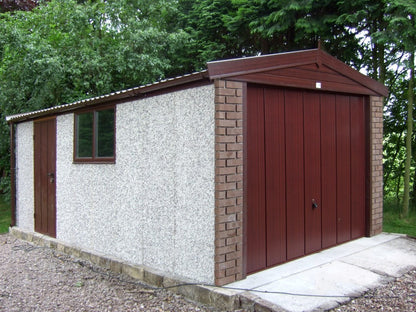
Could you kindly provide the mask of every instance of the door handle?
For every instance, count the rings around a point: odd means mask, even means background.
[[[50,183],[54,183],[54,173],[48,173],[47,176],[49,177],[49,181]]]
[[[319,206],[314,198],[313,200],[312,198],[312,208],[315,209],[319,207]]]

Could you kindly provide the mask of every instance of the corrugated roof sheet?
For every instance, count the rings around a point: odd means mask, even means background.
[[[154,83],[115,92],[104,95],[69,103],[31,112],[12,115],[6,117],[6,122],[15,122],[27,120],[48,115],[74,110],[78,108],[116,100],[132,98],[152,92],[165,89],[171,87],[183,85],[187,83],[203,80],[208,78],[208,74],[207,70],[163,80]]]

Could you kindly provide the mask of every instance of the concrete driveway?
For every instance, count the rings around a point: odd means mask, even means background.
[[[242,289],[236,292],[252,301],[260,301],[275,310],[298,311],[314,311],[327,310],[362,294],[368,290],[377,287],[390,280],[401,275],[416,265],[416,240],[402,235],[384,233],[373,237],[358,239],[341,245],[249,276],[244,280],[227,285],[227,287]]]

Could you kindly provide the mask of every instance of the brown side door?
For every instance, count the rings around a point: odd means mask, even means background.
[[[52,237],[56,237],[56,186],[55,182],[56,166],[56,118],[41,120],[34,122],[34,167],[35,183],[34,187],[35,193],[35,212],[34,216],[35,222],[35,231]]]
[[[365,195],[366,163],[365,100],[363,96],[340,95],[293,89],[277,88],[249,85],[247,92],[247,156],[246,163],[247,185],[246,189],[247,245],[246,261],[247,273],[255,272],[350,240],[365,235]]]

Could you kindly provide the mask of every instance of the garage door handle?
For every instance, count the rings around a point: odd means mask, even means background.
[[[319,207],[315,199],[312,199],[312,208],[314,209]]]

